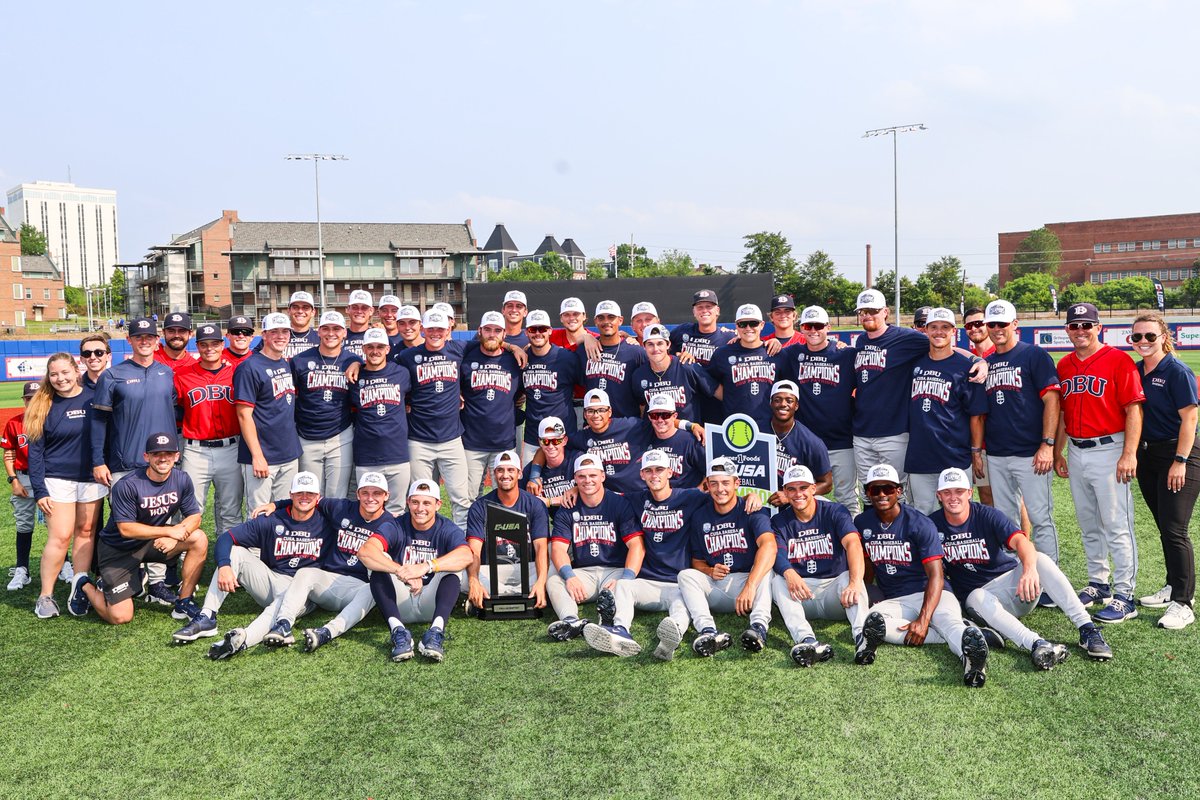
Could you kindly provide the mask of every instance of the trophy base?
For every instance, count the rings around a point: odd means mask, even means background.
[[[540,619],[543,615],[543,609],[533,607],[536,600],[523,596],[515,595],[506,597],[486,598],[483,602],[483,607],[479,609],[479,618],[485,620]]]

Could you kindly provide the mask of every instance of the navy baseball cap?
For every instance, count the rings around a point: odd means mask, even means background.
[[[1067,313],[1067,323],[1087,321],[1095,323],[1099,323],[1099,316],[1097,307],[1090,303],[1077,303],[1070,306]]]
[[[31,381],[25,383],[23,391],[23,398],[29,398],[36,394],[40,387],[40,381]]]
[[[216,324],[206,323],[198,327],[195,336],[196,342],[207,341],[223,341],[223,335],[220,329]]]
[[[144,335],[158,336],[157,322],[153,319],[144,317],[135,319],[130,323],[127,335],[130,337]]]
[[[708,302],[719,305],[718,299],[715,291],[708,289],[704,289],[694,293],[693,298],[693,306],[702,302]]]
[[[245,331],[253,334],[254,328],[254,322],[248,317],[239,315],[231,317],[225,329],[230,332]]]
[[[782,308],[795,310],[795,303],[793,298],[789,295],[779,295],[772,299],[770,310],[773,311]]]
[[[914,311],[914,327],[925,327],[927,323],[932,307],[927,306],[923,306]]]
[[[148,453],[163,452],[179,452],[179,446],[177,438],[174,432],[167,432],[163,433],[155,433],[147,438],[144,452]]]
[[[164,324],[164,328],[169,328],[173,327],[191,329],[192,327],[192,320],[189,313],[185,312],[172,312],[165,317]]]

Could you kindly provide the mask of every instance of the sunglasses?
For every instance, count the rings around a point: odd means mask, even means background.
[[[855,313],[859,316],[874,316],[883,312],[886,309],[858,309]]]
[[[973,322],[964,323],[964,328],[971,330],[977,329],[983,327],[985,323],[982,320],[972,321]]]
[[[650,420],[667,420],[673,417],[675,413],[669,412],[652,412],[647,415]]]
[[[1093,329],[1097,324],[1092,322],[1078,322],[1074,323],[1068,323],[1066,326],[1067,329],[1072,331],[1081,330],[1088,331]]]
[[[557,438],[542,438],[540,441],[543,446],[560,446],[566,441],[566,437],[559,437]]]
[[[101,349],[94,350],[81,350],[81,356],[84,358],[100,358],[106,355],[108,351]]]
[[[744,329],[755,328],[762,324],[761,322],[750,320],[744,320],[742,321],[738,321],[736,324],[739,329]]]
[[[533,326],[526,329],[528,333],[538,334],[547,333],[551,330],[549,327],[541,326]]]
[[[1011,323],[1003,322],[991,321],[986,323],[987,329],[998,329],[1007,327]]]
[[[1155,343],[1159,337],[1159,334],[1150,332],[1151,333],[1132,333],[1129,340],[1133,343],[1140,343],[1144,338],[1147,343]]]
[[[873,497],[884,495],[890,496],[899,493],[900,487],[893,485],[874,485],[866,488],[867,495]]]
[[[817,331],[825,329],[828,325],[821,323],[804,323],[801,325],[801,329],[807,331]]]
[[[247,330],[230,330],[228,333],[233,336],[253,336],[253,331]]]
[[[584,415],[598,415],[606,413],[610,413],[611,409],[607,407],[596,407],[584,409]]]

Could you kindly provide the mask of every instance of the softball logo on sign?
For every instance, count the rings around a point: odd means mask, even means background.
[[[737,465],[740,484],[739,495],[759,494],[764,501],[778,489],[778,476],[776,438],[773,434],[761,432],[753,418],[743,414],[735,414],[725,419],[724,424],[706,424],[705,429],[705,443],[707,463],[711,464],[716,457],[727,457]]]

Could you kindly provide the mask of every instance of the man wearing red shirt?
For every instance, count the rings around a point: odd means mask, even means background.
[[[254,336],[254,323],[247,316],[232,316],[227,326],[227,345],[221,355],[235,367],[251,354],[250,346]]]
[[[985,310],[976,306],[965,310],[963,326],[970,343],[969,351],[982,358],[986,358],[995,351],[995,346],[989,338],[984,318]]]
[[[192,334],[192,320],[188,312],[172,312],[165,316],[163,337],[158,348],[154,353],[154,360],[165,365],[176,372],[195,363],[195,359],[186,349]]]
[[[787,347],[807,341],[801,332],[795,330],[796,314],[794,299],[789,295],[780,295],[772,298],[769,316],[773,326],[773,332],[762,337],[764,341],[778,339],[781,347]]]

